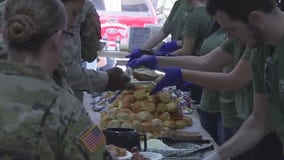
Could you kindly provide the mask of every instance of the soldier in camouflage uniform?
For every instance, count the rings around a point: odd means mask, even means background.
[[[68,31],[73,33],[75,35],[66,37],[64,44],[65,48],[63,52],[63,61],[67,69],[67,73],[66,78],[69,83],[71,87],[74,91],[76,96],[82,101],[83,93],[82,91],[94,92],[95,91],[99,92],[108,89],[113,90],[120,89],[124,89],[130,87],[129,83],[129,78],[126,77],[121,70],[117,68],[111,69],[106,72],[102,72],[89,69],[85,69],[81,67],[82,57],[84,61],[92,62],[97,56],[97,51],[100,50],[100,44],[99,39],[101,38],[100,31],[100,26],[99,17],[93,5],[89,0],[83,1],[84,0],[62,0],[64,3],[67,11],[68,17]],[[75,13],[78,13],[80,8],[79,6],[82,1],[84,2],[83,5],[81,14],[75,15]]]
[[[2,32],[2,28],[0,31],[0,59],[6,59],[7,57],[7,50],[3,42]],[[2,0],[0,2],[0,26],[2,26],[2,13],[5,3],[5,2],[6,1]]]
[[[58,65],[62,44],[63,30],[66,24],[66,17],[63,5],[59,0],[8,0],[4,9],[4,20],[3,31],[4,39],[7,45],[8,53],[8,61],[0,61],[0,124],[0,160],[100,160],[107,159],[102,155],[105,151],[105,142],[101,132],[91,121],[78,100],[68,92],[58,86],[50,76]],[[98,141],[91,141],[94,139],[85,140],[90,135],[96,137]]]

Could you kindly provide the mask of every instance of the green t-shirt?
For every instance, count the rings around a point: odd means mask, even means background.
[[[200,51],[201,45],[203,42],[207,32],[209,24],[211,20],[210,16],[207,14],[206,7],[196,7],[198,8],[194,8],[192,12],[187,16],[185,25],[183,29],[183,37],[187,36],[190,37],[195,38],[195,43],[193,49],[193,53],[197,53]]]
[[[220,112],[220,105],[219,100],[220,92],[204,88],[202,94],[200,105],[200,109],[201,109],[207,112]],[[215,32],[216,33],[211,34],[208,38],[205,39],[201,47],[201,49],[198,55],[202,56],[208,53],[212,50],[219,46],[224,40],[226,36],[226,34],[220,29]]]
[[[168,17],[164,25],[163,24],[163,29],[164,33],[169,34],[171,35],[172,41],[175,40],[182,40],[182,34],[183,28],[185,25],[187,15],[193,10],[192,6],[187,3],[187,0],[177,0],[174,4]]]
[[[269,93],[270,97],[270,102],[271,112],[273,121],[276,128],[276,130],[279,136],[282,143],[283,145],[284,143],[284,73],[283,69],[284,63],[284,36],[283,36],[280,43],[273,54],[272,57],[268,57],[265,64],[265,82],[267,82],[267,93]]]
[[[241,105],[243,103],[239,100],[243,100],[237,96],[236,95],[236,91],[224,91],[220,96],[220,106],[223,118],[223,122],[224,126],[229,128],[238,126],[242,123],[244,119],[239,116],[243,114],[238,112],[241,110],[236,107]],[[221,45],[221,48],[225,50],[227,53],[232,54],[233,58],[233,63],[229,66],[225,67],[223,71],[227,73],[231,71],[235,67],[239,60],[242,56],[243,51],[243,47],[238,41],[229,39]]]
[[[253,87],[251,82],[250,84],[243,88],[235,91],[235,97],[236,103],[235,103],[237,111],[239,118],[241,118],[243,120],[247,119],[247,117],[251,114],[253,103]],[[231,40],[227,40],[221,47],[227,52],[233,54],[234,59],[233,66],[234,67],[236,66],[240,59],[247,61],[249,61],[251,52],[252,50],[247,48],[248,49],[244,50],[245,48],[237,40],[229,39]]]
[[[238,114],[241,119],[246,120],[252,112],[253,104],[253,87],[252,80],[247,86],[235,91],[236,109],[237,107]],[[243,54],[241,58],[243,60],[249,62],[251,57],[252,49],[248,48],[247,47]]]
[[[272,49],[270,46],[264,45],[254,49],[254,50],[252,53],[250,61],[252,72],[253,77],[253,81],[254,93],[264,93],[266,92],[265,83],[265,77],[264,79],[265,71],[265,64],[266,60],[270,55],[272,53]]]
[[[220,106],[223,122],[223,126],[227,128],[233,128],[241,125],[243,121],[238,117],[238,114],[235,106],[235,98],[234,91],[223,91],[220,95]]]

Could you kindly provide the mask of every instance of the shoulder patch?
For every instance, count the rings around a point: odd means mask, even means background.
[[[81,141],[84,145],[89,151],[90,153],[94,153],[105,141],[104,135],[103,134],[97,125],[94,125],[85,132],[81,134],[80,139]]]

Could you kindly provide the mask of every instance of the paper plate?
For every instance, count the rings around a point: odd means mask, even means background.
[[[126,152],[126,156],[122,157],[117,157],[117,160],[132,160],[130,159],[134,156],[133,155],[131,152],[127,151]]]
[[[163,157],[161,154],[152,152],[139,152],[139,154],[146,158],[149,158],[151,160],[161,160]]]

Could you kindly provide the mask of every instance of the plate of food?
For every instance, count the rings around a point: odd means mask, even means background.
[[[152,152],[136,152],[138,153],[134,153],[132,159],[133,160],[161,160],[163,157],[161,154]]]
[[[109,152],[114,159],[119,160],[131,160],[133,156],[133,154],[125,149],[126,148],[121,148],[114,145],[107,145],[107,147],[106,147],[108,152]]]
[[[132,160],[133,154],[131,152],[127,151],[126,150],[126,155],[122,157],[118,157],[115,159],[120,160]]]

